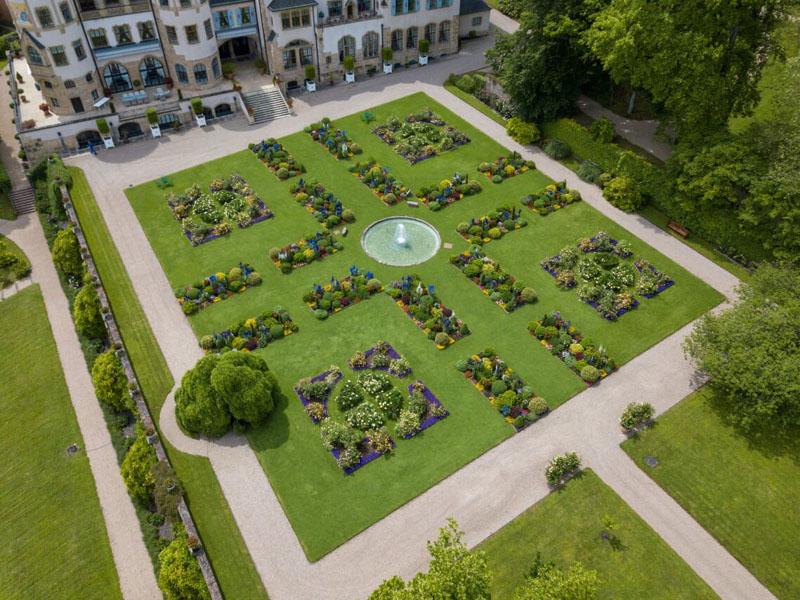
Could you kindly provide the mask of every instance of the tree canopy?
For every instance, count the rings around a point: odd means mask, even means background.
[[[124,410],[130,407],[130,397],[127,391],[128,382],[120,360],[112,348],[97,357],[92,367],[92,380],[98,400],[118,411]]]
[[[527,578],[525,582],[515,591],[514,600],[593,600],[597,598],[599,586],[599,579],[596,571],[586,569],[580,562],[575,562],[565,572],[551,564],[542,564],[535,574]]]
[[[83,271],[83,263],[77,238],[71,226],[59,231],[54,240],[52,246],[52,257],[55,264],[62,272],[68,275],[80,276]]]
[[[76,295],[74,301],[72,314],[76,329],[82,334],[90,338],[104,338],[106,333],[101,311],[100,301],[95,286],[91,281],[82,286]]]
[[[137,436],[125,456],[121,465],[121,474],[130,495],[144,505],[148,505],[152,496],[155,482],[152,470],[158,461],[155,449],[148,443],[143,431],[138,431]]]
[[[181,528],[173,540],[159,554],[159,561],[158,584],[164,595],[165,600],[210,600],[210,595],[198,563],[189,551],[186,532]]]

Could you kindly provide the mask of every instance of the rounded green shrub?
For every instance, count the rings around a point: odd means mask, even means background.
[[[558,139],[551,139],[545,144],[544,151],[547,155],[556,160],[563,160],[570,157],[572,153],[571,148],[564,142]]]

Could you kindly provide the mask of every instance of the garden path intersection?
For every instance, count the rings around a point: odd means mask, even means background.
[[[159,415],[162,432],[178,450],[209,458],[256,567],[272,599],[314,599],[364,597],[384,578],[396,574],[408,577],[427,566],[426,543],[451,515],[457,519],[471,546],[492,534],[549,492],[542,472],[552,455],[574,450],[723,598],[773,598],[761,584],[627,457],[619,447],[622,437],[617,419],[630,400],[652,403],[660,414],[699,386],[695,372],[682,353],[681,342],[691,328],[689,324],[630,361],[604,383],[580,393],[550,415],[492,449],[314,563],[309,563],[259,462],[243,436],[230,434],[216,441],[188,438],[176,425],[172,393]],[[193,342],[195,335],[174,299],[172,290],[123,189],[241,150],[248,141],[291,134],[326,116],[336,119],[422,90],[495,140],[533,160],[541,172],[581,192],[583,200],[731,299],[738,282],[732,275],[640,217],[623,213],[608,204],[597,187],[582,182],[568,169],[535,149],[522,147],[507,136],[504,128],[450,94],[440,84],[452,70],[467,71],[483,65],[482,46],[467,45],[467,52],[454,59],[395,74],[390,81],[377,77],[352,87],[339,86],[295,100],[297,116],[250,128],[239,119],[204,130],[196,129],[158,141],[141,142],[96,156],[84,155],[69,161],[83,169],[176,382],[203,355]]]

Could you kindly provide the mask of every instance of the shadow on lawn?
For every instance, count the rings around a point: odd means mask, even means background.
[[[268,418],[268,422],[249,432],[248,437],[249,441],[254,451],[258,452],[269,449],[274,449],[283,445],[289,439],[289,419],[287,413],[288,405],[291,399],[281,390],[277,400],[273,411]]]

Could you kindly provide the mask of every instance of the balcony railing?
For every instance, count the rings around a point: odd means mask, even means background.
[[[327,17],[318,21],[318,27],[322,28],[350,24],[356,22],[382,18],[382,14],[377,11],[366,11],[352,17],[347,17],[346,15],[342,15],[333,17]]]
[[[130,55],[148,52],[156,52],[160,53],[161,48],[158,39],[141,42],[114,46],[102,48],[93,48],[93,51],[98,60],[115,59]]]
[[[81,8],[80,11],[81,16],[84,20],[88,20],[111,17],[142,12],[149,12],[151,8],[149,1],[133,0],[123,4],[108,6],[102,8],[88,9]]]

